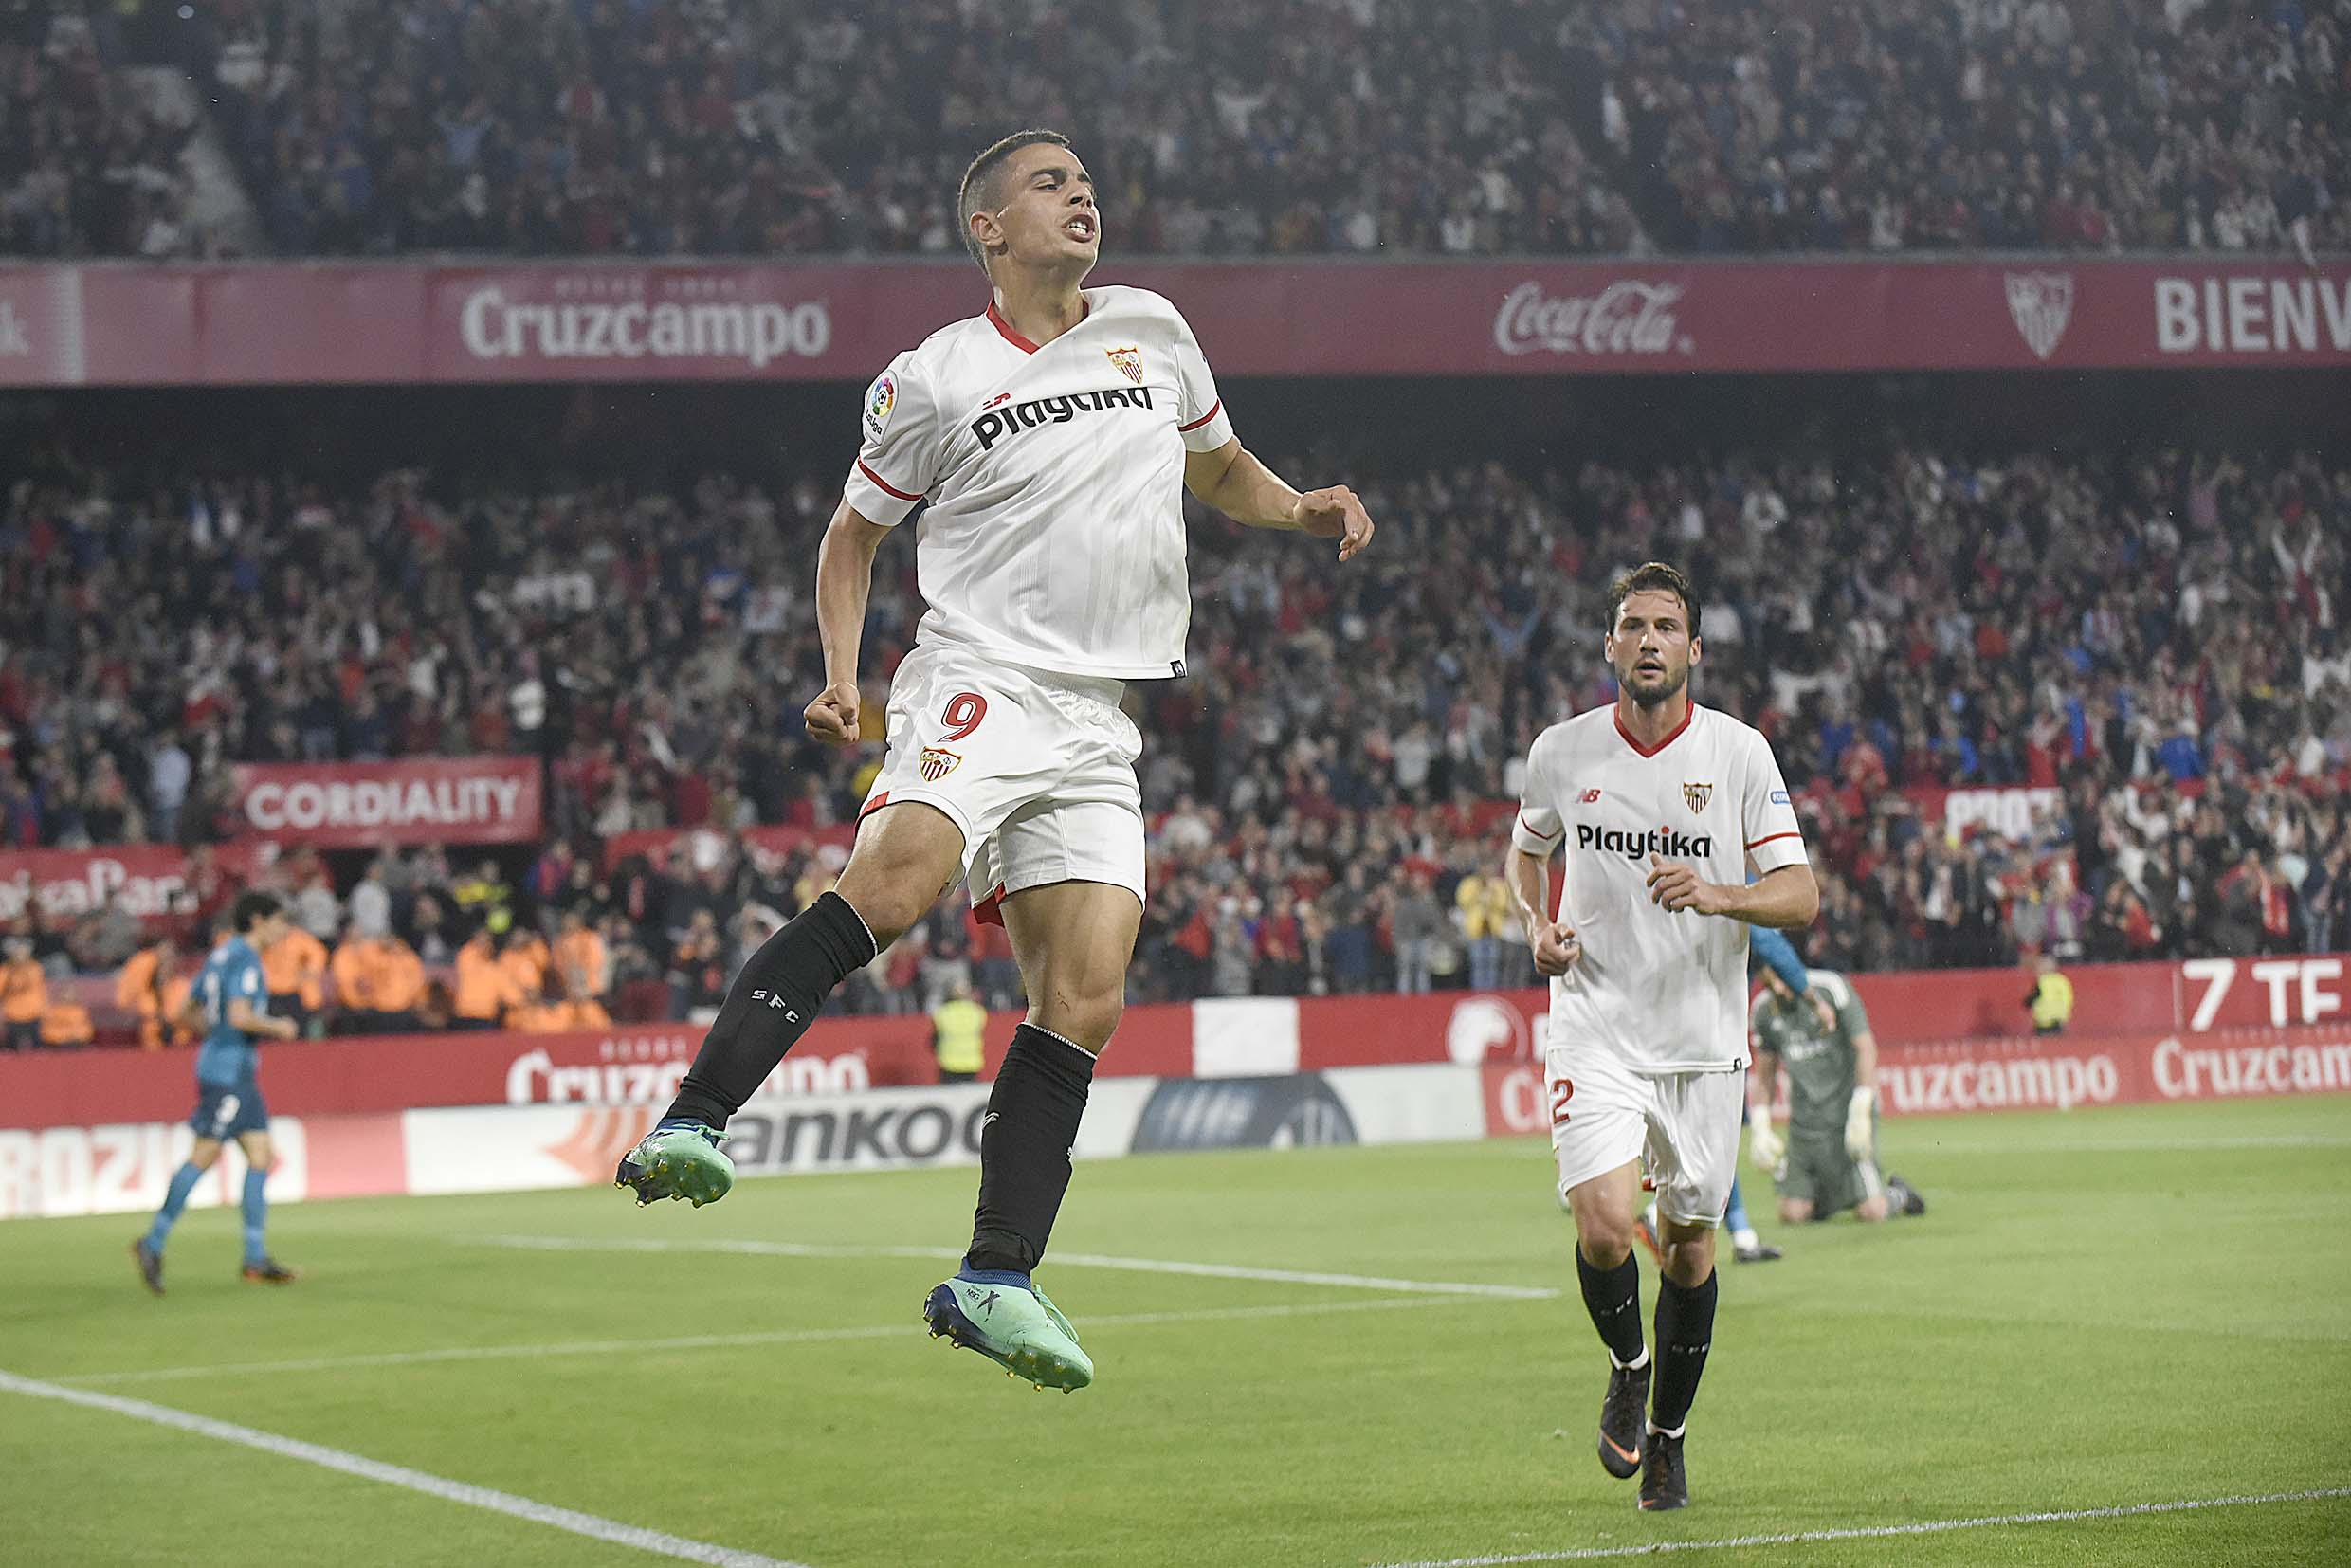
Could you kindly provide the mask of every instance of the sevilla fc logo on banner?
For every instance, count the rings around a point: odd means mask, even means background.
[[[1105,350],[1106,356],[1118,370],[1132,383],[1141,385],[1144,378],[1143,369],[1138,347],[1129,346]]]
[[[2005,273],[2006,298],[2014,324],[2038,359],[2045,361],[2051,356],[2067,330],[2073,302],[2073,279],[2069,273]]]
[[[1713,787],[1711,783],[1686,783],[1683,787],[1686,802],[1692,813],[1703,813],[1711,796]]]
[[[924,747],[919,756],[919,773],[925,782],[936,782],[956,769],[963,758],[957,754],[938,747]]]

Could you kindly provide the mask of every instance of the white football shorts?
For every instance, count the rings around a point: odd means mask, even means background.
[[[1737,1068],[1649,1075],[1634,1072],[1614,1053],[1601,1048],[1554,1043],[1545,1053],[1545,1078],[1561,1204],[1572,1188],[1637,1159],[1654,1189],[1661,1217],[1677,1223],[1714,1226],[1722,1220],[1735,1178],[1745,1093],[1745,1072]]]
[[[963,834],[966,878],[980,919],[1000,921],[996,906],[1003,897],[1028,888],[1068,881],[1102,881],[1145,895],[1145,833],[1135,764],[1142,746],[1139,730],[1119,707],[1125,683],[1113,679],[1052,673],[1004,664],[954,645],[926,644],[910,652],[895,673],[887,709],[888,751],[859,814],[908,800],[931,805],[954,820]]]

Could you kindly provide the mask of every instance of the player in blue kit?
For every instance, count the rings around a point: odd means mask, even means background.
[[[242,1194],[244,1229],[244,1280],[284,1285],[297,1275],[271,1258],[264,1246],[266,1176],[272,1161],[267,1111],[258,1085],[256,1036],[288,1041],[298,1035],[295,1022],[266,1013],[268,993],[259,951],[285,935],[287,921],[278,899],[264,892],[246,892],[232,906],[232,933],[213,949],[193,983],[189,1008],[205,1032],[196,1066],[198,1103],[189,1124],[197,1136],[186,1163],[175,1173],[149,1231],[131,1245],[142,1281],[152,1292],[163,1294],[163,1247],[194,1188],[218,1158],[225,1141],[236,1140],[248,1163]]]

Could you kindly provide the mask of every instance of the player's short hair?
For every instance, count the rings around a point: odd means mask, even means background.
[[[978,154],[966,169],[959,185],[957,210],[962,242],[973,259],[986,270],[987,261],[983,249],[971,234],[970,220],[975,213],[995,202],[994,174],[1013,153],[1032,145],[1047,144],[1068,148],[1071,139],[1062,132],[1030,127],[1001,138]]]
[[[1671,564],[1649,560],[1620,575],[1612,583],[1609,593],[1609,627],[1612,631],[1621,613],[1624,600],[1632,593],[1644,591],[1669,592],[1682,600],[1687,615],[1690,635],[1694,640],[1699,636],[1702,607],[1699,596],[1687,576]]]
[[[265,891],[251,890],[239,894],[231,909],[231,927],[239,934],[249,932],[256,924],[281,912],[282,904],[277,897]]]

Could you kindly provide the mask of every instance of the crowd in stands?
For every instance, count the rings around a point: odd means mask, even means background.
[[[165,259],[197,253],[205,238],[188,217],[192,182],[182,156],[196,126],[165,119],[117,66],[123,54],[121,29],[112,8],[20,3],[0,7],[0,257],[122,256]]]
[[[911,0],[882,12],[852,0],[776,6],[530,0],[245,0],[191,12],[172,31],[274,251],[291,256],[457,251],[532,255],[953,254],[960,244],[952,193],[972,153],[1011,127],[1041,123],[1069,130],[1100,178],[1114,247],[1123,252],[1222,255],[1950,249],[2316,249],[2351,243],[2351,9],[2345,0],[2122,5],[2091,0],[1841,0],[1763,7],[1728,0],[1242,0],[1211,9],[1168,0],[1111,7]],[[0,42],[0,155],[1,237],[7,253],[171,255],[201,243],[182,219],[184,128],[152,125],[107,64],[123,56],[110,7],[27,0]]]
[[[2341,188],[2351,164],[2351,8],[2324,2],[2091,6],[2064,0],[1876,0],[1812,8],[1747,5],[1735,0],[1588,0],[1576,24],[1603,62],[1605,132],[1623,154],[1658,242],[1668,250],[2158,249],[2256,250],[2342,248],[2351,240],[2351,204]]]
[[[1813,956],[1859,969],[2009,962],[2022,950],[2126,957],[2351,945],[2351,469],[2309,456],[2150,450],[2083,460],[1900,448],[1874,456],[1722,459],[1643,469],[1347,471],[1381,525],[1379,548],[1343,571],[1295,540],[1195,518],[1190,678],[1133,687],[1156,887],[1132,987],[1137,998],[1506,983],[1529,973],[1492,872],[1529,741],[1541,725],[1612,697],[1596,646],[1610,576],[1649,556],[1696,562],[1705,593],[1699,694],[1769,732],[1805,813],[1825,893]],[[343,889],[308,859],[271,870],[319,946],[302,970],[315,989],[346,940],[392,933],[428,967],[450,965],[449,1017],[561,1022],[597,1008],[685,1014],[716,1004],[737,957],[824,887],[838,848],[779,855],[735,840],[754,823],[819,831],[849,822],[879,760],[806,741],[796,672],[819,668],[805,563],[833,493],[815,476],[773,491],[714,475],[686,486],[511,494],[398,471],[342,492],[253,477],[123,495],[102,470],[16,483],[0,517],[0,833],[9,847],[227,838],[232,761],[365,759],[431,752],[529,752],[546,758],[551,848],[522,888],[504,890],[497,864],[395,854]],[[1017,983],[1000,935],[953,906],[859,979],[850,1006],[905,1008],[963,978],[1000,1002]],[[881,556],[866,641],[873,712],[920,617],[910,548]],[[112,969],[139,947],[137,922],[113,910],[18,933],[56,968]],[[2040,814],[2018,831],[1946,830],[1932,788],[2037,786]],[[602,846],[634,830],[707,829],[704,839],[611,865]],[[438,1022],[410,975],[367,1012]],[[199,900],[216,908],[230,882],[208,848],[197,850]],[[405,958],[360,949],[351,973],[398,972]]]

